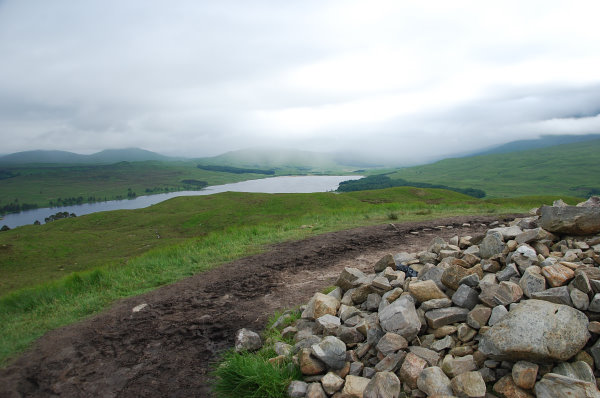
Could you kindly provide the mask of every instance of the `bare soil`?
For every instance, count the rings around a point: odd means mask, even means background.
[[[367,270],[386,253],[417,252],[427,248],[434,236],[449,237],[481,234],[496,217],[463,216],[425,222],[402,223],[359,228],[316,236],[305,240],[274,245],[266,252],[229,263],[143,295],[121,300],[104,312],[87,320],[47,333],[27,352],[0,371],[0,397],[211,397],[209,371],[221,351],[232,346],[235,332],[243,327],[261,331],[269,317],[277,310],[287,309],[306,303],[315,292],[333,284],[343,267],[349,266]],[[149,305],[135,314],[132,308],[144,302]]]

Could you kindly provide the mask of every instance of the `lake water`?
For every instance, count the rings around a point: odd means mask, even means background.
[[[240,192],[271,193],[305,193],[333,191],[337,189],[340,182],[362,178],[362,176],[281,176],[221,185],[211,186],[199,191],[184,191],[142,196],[128,200],[119,200],[60,207],[42,208],[6,215],[0,221],[0,226],[5,225],[11,228],[23,225],[33,224],[37,219],[43,224],[45,218],[58,212],[65,212],[74,213],[78,216],[98,212],[125,209],[134,209],[143,208],[178,196],[194,196],[207,195],[229,191]]]

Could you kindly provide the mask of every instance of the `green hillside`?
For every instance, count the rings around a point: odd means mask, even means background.
[[[411,181],[445,185],[462,188],[472,188],[484,190],[488,197],[510,197],[528,195],[560,195],[584,197],[594,194],[600,194],[600,139],[595,140],[526,151],[448,159],[431,164],[401,169],[388,175],[392,179],[399,178]]]
[[[110,164],[119,162],[158,161],[178,160],[176,158],[172,158],[153,152],[137,148],[128,148],[124,149],[110,149],[89,155],[84,155],[71,152],[54,150],[36,150],[20,152],[0,156],[0,165],[6,166],[30,164]]]

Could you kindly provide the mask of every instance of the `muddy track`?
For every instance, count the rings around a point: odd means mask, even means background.
[[[343,266],[352,266],[368,270],[385,252],[420,251],[427,247],[434,236],[448,237],[482,233],[487,227],[483,225],[499,218],[463,216],[427,222],[394,224],[360,228],[317,236],[305,240],[274,245],[265,253],[241,259],[143,295],[122,300],[93,318],[47,333],[31,349],[0,372],[0,397],[210,397],[209,370],[219,352],[233,345],[234,332],[243,327],[260,330],[272,312],[304,303],[317,291],[333,283]],[[133,313],[132,308],[143,303],[149,304],[144,310]],[[453,228],[434,229],[441,225]],[[471,227],[463,227],[462,223],[470,223]]]

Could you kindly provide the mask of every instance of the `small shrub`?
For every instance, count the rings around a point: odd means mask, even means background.
[[[395,212],[391,212],[387,214],[388,219],[393,220],[398,220],[398,214]]]
[[[432,213],[432,210],[430,209],[422,209],[424,210],[419,210],[414,213],[417,215],[427,215]]]
[[[292,380],[301,379],[302,375],[298,367],[293,364],[291,359],[287,359],[280,364],[270,364],[264,352],[252,353],[244,352],[240,353],[230,350],[225,353],[220,364],[215,367],[213,374],[215,381],[213,390],[219,398],[236,398],[240,397],[255,398],[283,398],[287,396],[287,387]]]

